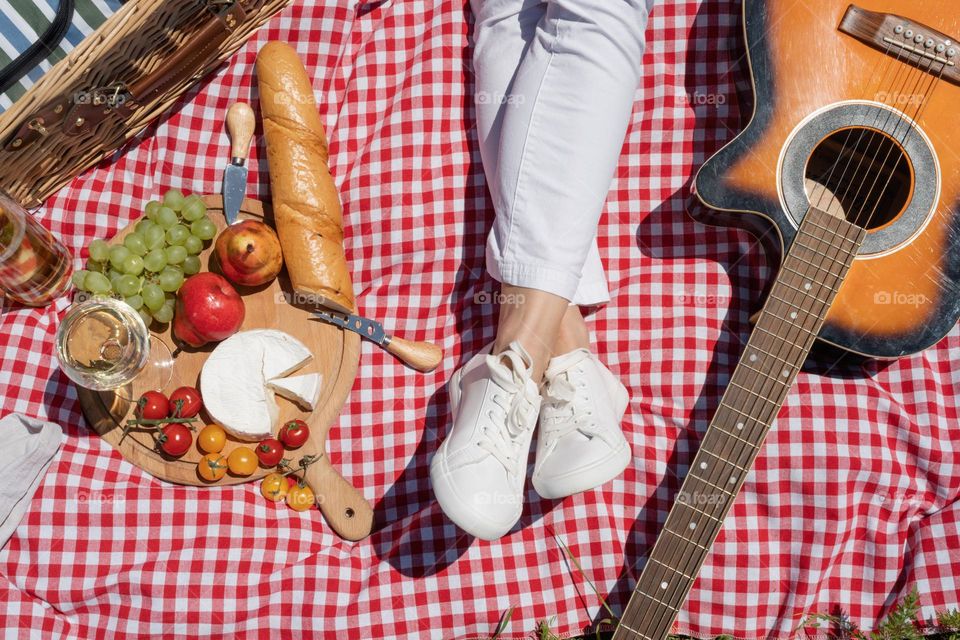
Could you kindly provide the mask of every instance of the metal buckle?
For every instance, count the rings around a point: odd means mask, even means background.
[[[218,17],[222,17],[233,7],[237,0],[206,0],[206,9]]]
[[[237,0],[206,0],[206,9],[223,22],[230,31],[238,26],[236,17],[230,13],[237,4]]]
[[[97,106],[105,106],[108,108],[116,108],[121,106],[130,99],[130,94],[123,82],[117,82],[105,87],[98,88],[93,91],[93,104]]]
[[[91,105],[95,107],[104,107],[104,113],[108,113],[110,110],[121,106],[131,98],[130,94],[123,82],[117,82],[109,85],[93,89],[88,91],[84,90],[75,92],[71,101],[74,106],[85,105]]]
[[[42,136],[47,136],[49,132],[47,128],[43,124],[42,119],[38,118],[34,118],[28,123],[27,128],[36,131]],[[20,146],[18,145],[15,144],[15,146]]]

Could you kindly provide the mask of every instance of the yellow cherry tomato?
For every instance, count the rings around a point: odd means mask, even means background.
[[[282,474],[276,473],[271,473],[264,477],[261,483],[261,493],[265,498],[274,502],[278,502],[284,500],[288,493],[288,489],[289,485],[286,478]]]
[[[238,476],[248,476],[254,473],[258,467],[258,459],[254,451],[248,447],[244,446],[239,446],[229,453],[228,460],[228,466],[231,473]]]
[[[226,473],[228,466],[227,458],[218,453],[210,453],[202,457],[198,465],[198,473],[202,479],[212,482],[221,479]]]
[[[290,488],[287,493],[286,500],[288,506],[297,511],[304,511],[312,507],[315,503],[315,497],[313,492],[308,485],[298,485]]]
[[[209,453],[219,453],[224,448],[226,441],[226,433],[220,425],[216,424],[209,424],[200,431],[197,437],[197,445],[202,452]]]

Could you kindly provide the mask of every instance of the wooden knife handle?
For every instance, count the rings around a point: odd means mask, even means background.
[[[361,540],[369,535],[373,526],[373,511],[370,505],[355,487],[342,477],[330,462],[325,452],[317,461],[306,468],[305,479],[315,494],[317,503],[327,522],[336,533],[345,539],[353,541]]]
[[[387,351],[398,358],[406,364],[419,371],[426,372],[434,370],[442,360],[443,354],[442,349],[433,343],[408,341],[393,335],[385,347]]]
[[[231,140],[231,157],[243,160],[247,158],[256,123],[256,119],[253,111],[247,103],[238,102],[233,104],[228,110],[226,118],[226,124]]]

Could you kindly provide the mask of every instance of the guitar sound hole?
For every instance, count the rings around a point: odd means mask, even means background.
[[[805,172],[805,187],[809,201],[812,205],[849,220],[869,230],[883,227],[894,221],[907,208],[913,191],[914,177],[912,164],[900,145],[889,136],[876,130],[863,127],[853,127],[834,132],[818,144],[808,160]]]

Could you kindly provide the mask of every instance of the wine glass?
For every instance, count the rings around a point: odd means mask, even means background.
[[[69,308],[58,329],[55,340],[57,356],[64,374],[78,385],[95,391],[112,391],[124,400],[135,401],[146,391],[162,391],[172,379],[173,359],[170,349],[160,337],[151,335],[141,316],[125,302],[104,296],[97,296],[78,302]]]
[[[44,306],[64,293],[69,288],[72,271],[72,258],[69,250],[38,222],[10,195],[0,189],[0,288],[6,297],[29,306]]]

